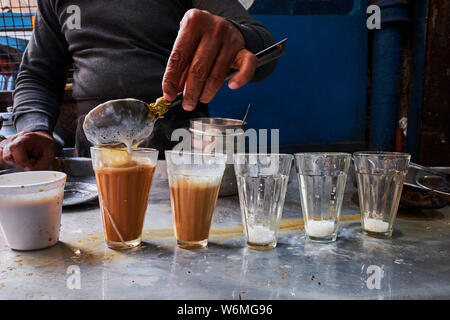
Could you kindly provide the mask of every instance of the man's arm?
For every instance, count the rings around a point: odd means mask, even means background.
[[[53,7],[51,0],[38,1],[38,5],[33,34],[23,56],[14,94],[13,120],[18,132],[27,131],[41,131],[52,132],[59,114],[59,109],[67,76],[67,71],[71,61],[71,57],[68,51],[68,45],[62,33],[60,24]]]
[[[196,8],[209,11],[215,15],[221,16],[235,25],[243,35],[245,40],[245,48],[255,54],[275,43],[272,36],[268,30],[261,24],[252,18],[251,16],[238,0],[193,0],[193,6]],[[276,61],[271,63],[258,69],[253,76],[252,81],[260,81],[269,75],[276,68]]]
[[[38,1],[38,7],[33,34],[24,54],[16,84],[14,95],[14,102],[13,117],[16,128],[19,133],[0,142],[0,169],[4,167],[18,167],[28,170],[44,170],[48,168],[55,155],[54,142],[51,134],[53,130],[59,113],[59,109],[67,76],[67,69],[71,62],[71,58],[67,48],[67,44],[61,32],[61,28],[51,2],[47,0]]]

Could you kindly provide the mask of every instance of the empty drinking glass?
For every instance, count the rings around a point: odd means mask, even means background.
[[[358,152],[354,154],[355,169],[358,187],[358,191],[361,215],[361,222],[364,233],[373,236],[387,238],[392,237],[393,226],[396,216],[404,182],[408,170],[410,155],[405,153],[385,152]]]
[[[234,154],[234,164],[238,187],[241,211],[247,244],[250,249],[263,250],[275,248],[277,244],[277,235],[282,214],[289,175],[293,157],[292,155],[284,154]]]
[[[351,154],[343,153],[296,153],[295,160],[299,184],[300,196],[304,219],[306,236],[310,240],[318,242],[331,242],[336,240],[338,230],[340,213],[343,199],[348,170],[351,160]]]

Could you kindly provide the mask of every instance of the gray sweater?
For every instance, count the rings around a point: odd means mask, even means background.
[[[16,84],[14,95],[14,122],[18,131],[53,131],[58,116],[69,67],[74,65],[73,96],[79,104],[85,101],[92,101],[92,108],[97,102],[114,98],[134,97],[150,102],[162,95],[161,84],[166,65],[179,29],[179,23],[186,11],[192,8],[199,8],[228,19],[240,30],[246,40],[246,48],[255,53],[274,43],[270,33],[250,16],[237,0],[105,0],[85,1],[43,0],[38,2],[38,7],[33,34],[24,54]],[[275,68],[273,63],[257,72],[253,81],[261,80]],[[73,5],[78,6],[80,14],[80,28],[76,28],[75,12]]]

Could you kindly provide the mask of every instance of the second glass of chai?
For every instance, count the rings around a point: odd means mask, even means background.
[[[277,235],[281,219],[287,187],[293,156],[288,154],[234,154],[234,165],[238,186],[240,205],[247,244],[249,248],[259,250],[266,250],[275,248],[277,244]]]
[[[404,183],[409,165],[410,155],[405,153],[387,152],[356,152],[354,155],[355,168],[357,180],[359,201],[361,214],[361,221],[363,232],[371,236],[382,238],[390,238],[392,235],[394,222],[396,217]]]
[[[301,204],[303,213],[306,235],[309,240],[322,243],[332,242],[337,239],[339,220],[349,166],[351,161],[351,154],[343,153],[296,153],[295,158],[300,194]]]
[[[130,154],[125,148],[91,147],[91,152],[94,170],[98,187],[99,199],[106,243],[109,248],[116,249],[127,249],[136,247],[141,244],[141,238],[150,191],[158,156],[158,150],[143,148],[138,148]]]
[[[166,151],[165,154],[169,181],[171,205],[172,206],[174,230],[178,246],[182,248],[189,249],[203,248],[207,246],[210,229],[227,157],[223,154],[203,153],[195,153],[175,151]]]

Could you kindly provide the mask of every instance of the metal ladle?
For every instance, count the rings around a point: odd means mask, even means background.
[[[137,145],[150,135],[156,120],[160,118],[173,106],[180,104],[183,97],[182,93],[179,93],[173,102],[166,101],[163,97],[157,99],[156,102],[148,104],[143,101],[135,99],[125,99],[111,100],[99,105],[90,111],[86,116],[83,125],[84,132],[88,140],[95,145],[125,144],[130,151],[132,145]],[[283,55],[287,38],[277,43],[256,54],[258,60],[257,67],[258,68],[274,60]],[[226,78],[225,82],[235,75],[239,71],[231,70]]]
[[[423,174],[415,177],[415,183],[417,184],[412,186],[417,186],[425,190],[433,191],[445,195],[450,196],[450,174],[437,170],[419,165],[415,163],[410,162],[409,166],[410,170],[412,168]],[[427,184],[427,180],[429,180],[428,182],[432,184]],[[432,175],[426,175],[427,173]]]

